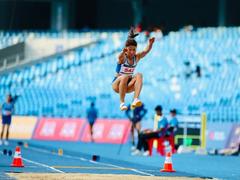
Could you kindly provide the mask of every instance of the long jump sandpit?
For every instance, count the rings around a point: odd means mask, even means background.
[[[10,177],[15,178],[18,180],[59,180],[108,180],[156,180],[203,180],[203,178],[189,177],[176,177],[170,176],[172,177],[162,176],[145,176],[133,175],[129,175],[123,174],[125,175],[119,174],[90,174],[70,173],[63,173],[65,174],[59,173],[7,173]]]

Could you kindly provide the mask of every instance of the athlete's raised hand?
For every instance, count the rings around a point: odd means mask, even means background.
[[[125,47],[119,55],[118,58],[118,63],[121,64],[124,62],[125,53],[129,50]]]
[[[151,37],[153,38],[149,38],[148,42],[149,40],[149,42],[146,48],[144,48],[146,49],[141,52],[137,54],[137,62],[142,58],[148,53],[149,53],[149,52],[152,48],[152,46],[155,40],[155,37]]]
[[[126,53],[128,50],[126,47],[123,49],[123,53]]]
[[[152,44],[154,43],[155,39],[155,37],[151,37],[153,38],[149,38],[149,44],[153,45]]]

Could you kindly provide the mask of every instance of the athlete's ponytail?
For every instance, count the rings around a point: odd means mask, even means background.
[[[134,29],[132,26],[131,29],[130,29],[128,34],[128,38],[125,44],[126,47],[131,46],[137,46],[137,43],[135,39],[134,39],[137,35],[138,37],[138,33],[135,34]]]
[[[128,39],[133,39],[140,34],[134,32],[134,27],[131,27],[128,34]]]

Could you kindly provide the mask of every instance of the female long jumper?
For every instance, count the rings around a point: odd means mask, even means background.
[[[145,56],[149,53],[155,40],[154,36],[148,40],[148,44],[146,48],[141,52],[137,53],[136,51],[137,47],[137,43],[135,39],[134,38],[139,34],[134,34],[134,32],[133,28],[132,28],[129,33],[128,38],[125,44],[125,46],[121,53],[119,54],[117,64],[116,70],[116,74],[113,80],[112,85],[113,90],[120,95],[120,110],[124,111],[128,109],[125,103],[125,97],[126,93],[129,93],[134,92],[134,97],[133,101],[131,105],[132,108],[138,107],[142,105],[142,103],[139,99],[139,97],[142,87],[142,81],[143,77],[141,73],[136,73],[134,76],[134,71],[139,61]]]

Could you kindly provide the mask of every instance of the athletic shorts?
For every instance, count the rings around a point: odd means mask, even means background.
[[[89,125],[92,126],[94,125],[95,121],[88,121]]]
[[[4,116],[3,114],[2,119],[2,124],[5,124],[10,125],[11,123],[11,116]]]
[[[134,125],[135,124],[141,121],[141,119],[139,118],[135,118],[131,119],[131,121]]]
[[[128,79],[128,83],[126,84],[129,84],[132,79],[132,77]],[[117,78],[118,77],[114,77],[114,78],[112,82],[113,83]]]

